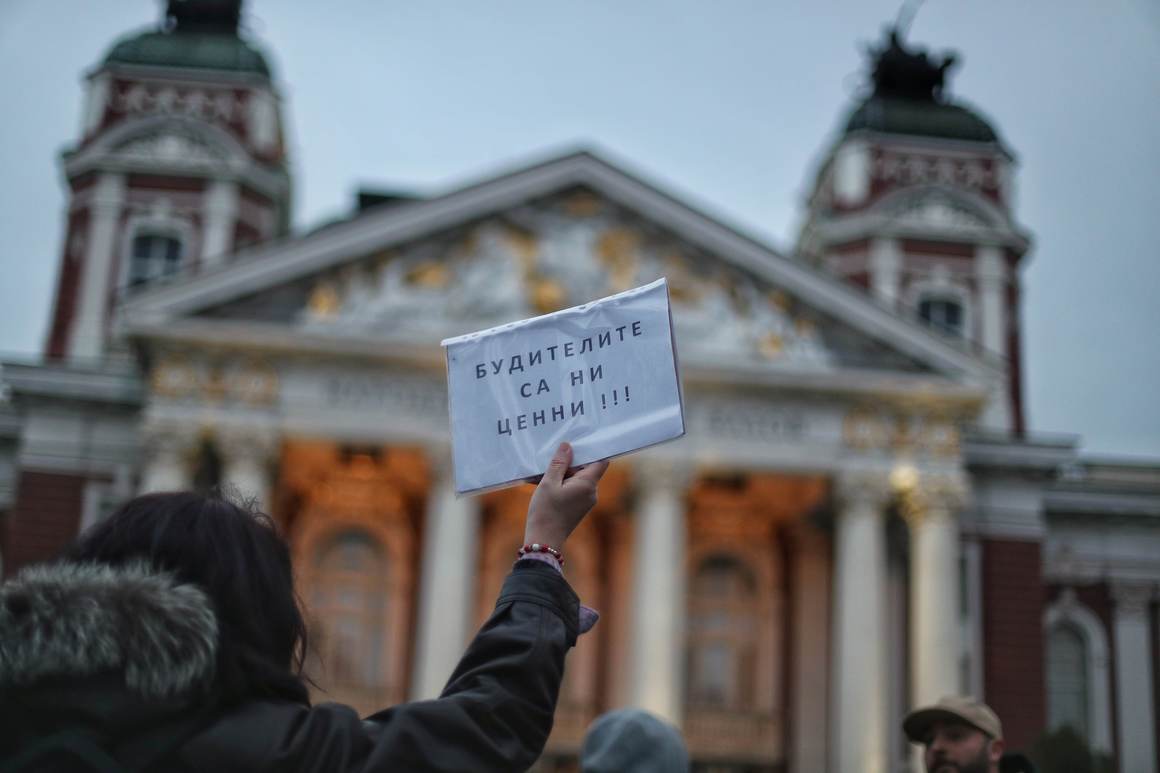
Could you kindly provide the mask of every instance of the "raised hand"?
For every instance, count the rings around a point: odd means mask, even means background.
[[[573,456],[572,446],[565,442],[560,445],[549,465],[548,469],[539,483],[529,505],[524,539],[525,544],[536,543],[545,544],[561,550],[566,539],[597,502],[597,484],[609,466],[607,461],[594,462],[579,469],[570,476],[566,474],[571,464]]]

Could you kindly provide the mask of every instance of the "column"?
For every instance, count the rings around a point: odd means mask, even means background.
[[[84,110],[82,118],[81,137],[85,138],[98,129],[107,109],[109,97],[111,92],[112,76],[107,70],[90,78],[86,93]]]
[[[910,529],[910,634],[912,706],[936,702],[941,696],[960,694],[961,613],[959,529],[956,514],[965,501],[966,489],[961,479],[953,476],[920,479],[916,486],[900,492],[903,515]]]
[[[883,303],[892,308],[897,304],[901,279],[902,255],[897,240],[886,238],[876,238],[871,241],[869,260],[871,287],[873,295]]]
[[[232,249],[235,224],[238,214],[238,189],[235,181],[217,180],[210,184],[204,196],[205,221],[202,242],[203,247],[201,257],[203,266],[211,266],[220,263],[224,258],[226,253]]]
[[[223,461],[222,484],[227,493],[238,497],[263,513],[269,514],[272,503],[272,465],[280,445],[278,435],[271,430],[260,428],[239,428],[225,429],[217,433],[215,440]]]
[[[683,718],[684,647],[686,527],[684,493],[686,474],[675,466],[655,460],[648,460],[637,466],[638,492],[634,546],[631,660],[631,703],[653,712],[679,726]]]
[[[193,429],[177,425],[156,424],[146,426],[142,432],[145,463],[143,467],[139,493],[188,490],[191,484],[191,458],[194,451],[196,434]]]
[[[434,698],[439,695],[463,653],[471,632],[472,592],[477,575],[477,545],[480,513],[478,497],[456,497],[450,451],[440,451],[435,454],[433,466],[435,478],[428,502],[419,590],[414,677],[411,688],[411,699],[416,700]]]
[[[872,162],[870,152],[865,143],[855,140],[847,140],[838,151],[834,159],[833,185],[834,195],[839,204],[849,207],[857,206],[865,202],[870,188]]]
[[[986,350],[1001,356],[1007,356],[1006,337],[1006,273],[1001,249],[996,246],[980,246],[976,248],[975,260],[976,274],[979,297],[981,343]]]
[[[1146,583],[1112,583],[1114,605],[1113,620],[1115,655],[1118,737],[1120,770],[1124,773],[1157,773],[1156,758],[1151,639],[1149,619],[1149,606],[1154,589]]]
[[[122,212],[125,193],[124,175],[103,172],[98,178],[90,205],[90,222],[86,236],[76,316],[73,322],[68,343],[69,359],[94,360],[103,354],[107,330],[106,317],[111,289],[109,283],[119,221]]]
[[[886,550],[883,512],[890,493],[886,473],[844,474],[837,482],[839,509],[835,517],[834,546],[835,574],[833,605],[834,624],[831,714],[831,738],[830,769],[853,773],[886,773],[888,758],[887,741],[892,731],[887,727],[886,706],[887,683],[885,578],[886,572]]]
[[[260,154],[264,154],[274,150],[278,139],[278,129],[277,120],[278,116],[276,99],[272,92],[264,88],[257,88],[250,92],[248,101],[247,126],[251,146]]]

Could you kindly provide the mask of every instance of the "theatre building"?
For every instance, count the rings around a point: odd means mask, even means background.
[[[122,37],[84,76],[83,128],[60,158],[68,199],[49,335],[40,361],[4,363],[0,379],[0,552],[5,577],[54,552],[135,492],[227,485],[266,508],[288,536],[314,637],[309,663],[319,699],[349,702],[363,711],[438,693],[474,628],[486,617],[520,542],[530,486],[457,499],[452,482],[442,338],[562,308],[668,277],[685,400],[687,437],[613,462],[595,510],[567,544],[567,578],[602,620],[572,651],[543,771],[568,770],[587,723],[610,707],[642,705],[680,724],[700,771],[887,772],[914,765],[898,723],[910,706],[953,692],[982,696],[1002,717],[1010,747],[1028,750],[1044,733],[1069,725],[1121,773],[1156,773],[1160,574],[1160,466],[1081,457],[1076,437],[1039,437],[1025,430],[1021,280],[1034,245],[1013,204],[1018,156],[993,123],[951,96],[945,65],[911,44],[888,38],[871,56],[861,97],[845,110],[808,185],[807,217],[797,245],[776,248],[720,221],[634,172],[586,151],[536,161],[426,197],[364,193],[347,218],[302,234],[289,230],[292,193],[280,86],[259,46],[239,31],[240,1],[173,1],[164,23]]]

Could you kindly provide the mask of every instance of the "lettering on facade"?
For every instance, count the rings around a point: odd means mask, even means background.
[[[799,441],[805,438],[807,427],[805,415],[799,410],[764,407],[753,405],[736,405],[718,404],[708,408],[705,413],[705,423],[710,435],[757,442],[776,442]]]
[[[403,411],[413,414],[443,418],[446,414],[446,393],[441,385],[397,380],[369,376],[335,375],[327,378],[324,387],[326,404],[331,408],[342,410],[377,411]]]

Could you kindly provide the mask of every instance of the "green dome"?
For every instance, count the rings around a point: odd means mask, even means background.
[[[234,34],[217,32],[185,31],[166,32],[154,30],[127,37],[115,44],[105,60],[105,64],[121,64],[198,69],[254,73],[270,79],[271,73],[267,61],[259,50]]]
[[[998,135],[989,123],[974,112],[958,104],[877,96],[872,96],[863,101],[851,114],[844,129],[847,134],[861,129],[889,133],[982,142],[999,142]]]

